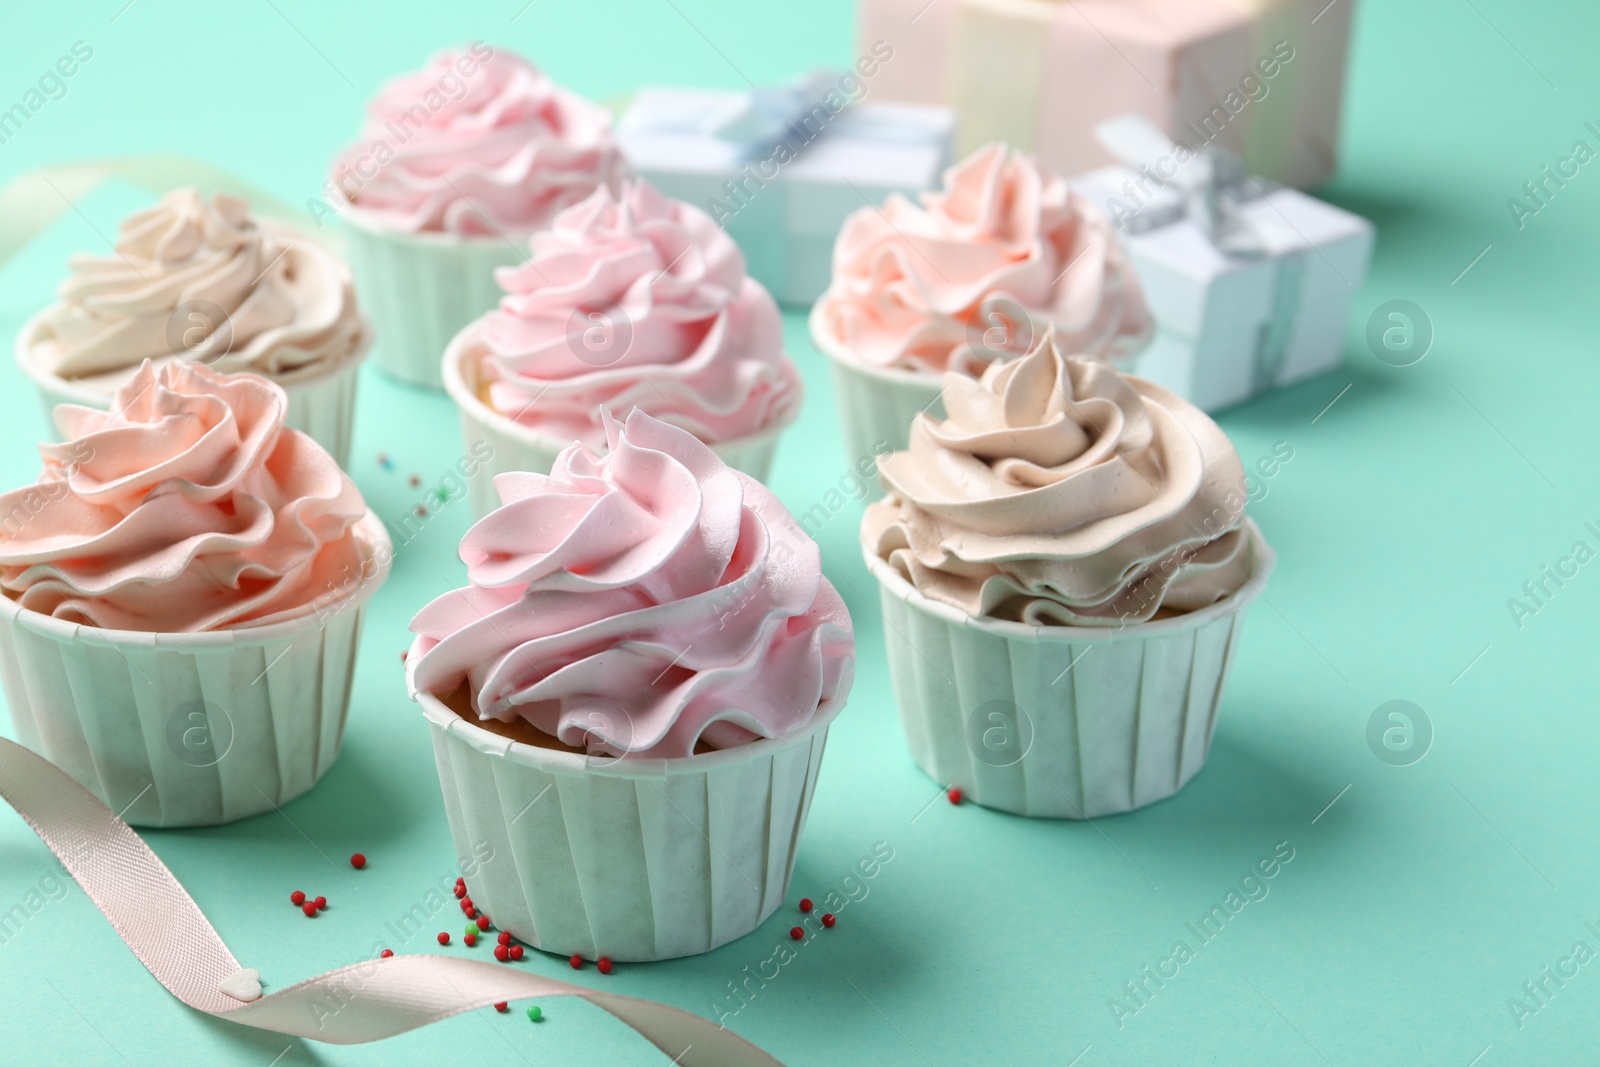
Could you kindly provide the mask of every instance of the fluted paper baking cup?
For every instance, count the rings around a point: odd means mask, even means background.
[[[458,855],[484,857],[468,884],[474,905],[500,928],[547,952],[624,961],[654,961],[708,952],[754,930],[777,909],[786,894],[831,723],[840,705],[823,705],[807,728],[791,736],[677,759],[596,759],[511,741],[466,721],[430,693],[413,693],[429,722],[447,815]]]
[[[495,475],[510,471],[528,471],[549,474],[559,453],[572,443],[541,434],[492,409],[479,396],[480,382],[474,362],[465,358],[465,330],[452,341],[441,364],[444,386],[460,413],[464,449],[477,456],[476,442],[487,442],[493,452],[468,479],[471,504],[475,516],[481,518],[501,504],[491,482]],[[764,482],[769,474],[780,436],[798,415],[801,398],[798,394],[786,418],[754,434],[722,442],[709,444],[728,465]],[[795,390],[803,388],[797,378]]]
[[[269,811],[309,791],[335,761],[342,742],[366,601],[386,577],[393,549],[380,521],[371,511],[358,525],[369,563],[320,607],[294,619],[266,626],[192,634],[170,634],[104,629],[57,620],[0,595],[0,677],[17,740],[68,772],[132,825],[156,827],[213,826]]]
[[[284,389],[288,402],[286,421],[318,442],[342,468],[347,468],[352,439],[356,396],[360,368],[374,337],[369,323],[358,346],[338,362],[328,365],[316,365],[281,376],[264,375]],[[34,360],[34,340],[47,312],[41,311],[28,320],[15,341],[15,357],[19,367],[38,389],[50,440],[60,440],[53,416],[55,406],[65,403],[109,410],[116,388],[98,387],[60,377]],[[131,378],[137,367],[129,367],[125,378]]]
[[[357,208],[347,206],[340,214],[345,219],[346,257],[351,266],[360,304],[376,325],[378,338],[373,359],[380,368],[398,379],[437,390],[441,388],[440,358],[456,332],[497,305],[504,293],[493,276],[497,268],[521,263],[530,255],[526,242],[498,235],[478,236],[447,233],[398,233],[385,230]]]
[[[880,443],[886,443],[890,451],[903,451],[908,447],[910,425],[918,414],[927,410],[936,420],[945,417],[940,395],[942,383],[940,375],[928,372],[878,368],[865,365],[819,329],[815,308],[810,319],[812,340],[829,360],[838,414],[847,454],[853,457],[878,455]]]
[[[1030,816],[1076,819],[1130,811],[1173,795],[1205,764],[1222,694],[1247,606],[1263,588],[1276,559],[1252,521],[1246,519],[1255,555],[1251,580],[1229,598],[1190,614],[1118,628],[1042,626],[976,618],[922,595],[890,565],[868,550],[865,561],[879,583],[891,677],[908,745],[915,762],[941,786],[960,786],[965,797],[988,807]]]

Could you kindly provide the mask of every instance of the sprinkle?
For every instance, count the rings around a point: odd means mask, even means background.
[[[458,900],[464,899],[466,895],[466,890],[464,886],[458,883],[454,890],[454,893]]]
[[[417,505],[413,510],[418,517],[427,517],[429,513],[427,508],[422,505]]]
[[[813,901],[809,898],[802,898],[799,902],[799,910],[804,913],[808,913],[812,911],[813,907]]]
[[[446,932],[440,932],[437,936],[437,940],[440,945],[448,945],[450,942],[450,935]]]
[[[540,1022],[543,1018],[541,1009],[537,1006],[530,1006],[527,1010],[527,1017],[534,1022]]]
[[[399,654],[400,661],[403,663],[407,661],[408,657],[408,650],[402,650]]]
[[[387,470],[393,468],[393,462],[386,452],[379,452],[376,458],[380,466]]]
[[[324,910],[328,907],[327,899],[323,896],[320,895],[315,898],[314,903],[317,910]]]
[[[521,945],[514,944],[508,947],[508,953],[512,961],[518,961],[522,959],[525,951]]]
[[[496,959],[503,962],[508,960],[509,956],[509,950],[507,945],[503,944],[497,944],[494,949],[493,953]]]
[[[467,918],[471,919],[475,919],[477,915],[476,909],[469,905],[464,904],[462,909]]]
[[[358,869],[363,869],[366,864],[366,857],[360,852],[351,855],[350,862],[353,868]],[[402,653],[402,658],[405,656]]]
[[[480,931],[486,932],[490,929],[491,923],[488,915],[479,915],[476,924]]]
[[[298,907],[303,905],[306,900],[306,896],[304,892],[298,890],[291,892],[290,899],[292,904]]]
[[[480,931],[475,924],[470,924],[465,927],[465,931],[464,936],[476,937]]]
[[[612,970],[612,961],[607,957],[601,956],[597,962],[597,968],[603,974],[610,974]]]
[[[464,908],[469,908],[474,906],[470,897],[464,894],[461,898],[461,906]]]
[[[832,928],[836,922],[836,916],[832,913],[825,913],[822,917],[822,922],[825,927]]]
[[[500,945],[508,945],[511,943],[512,937],[510,933],[506,931],[501,931],[498,935],[497,940]]]
[[[790,934],[791,938],[795,940],[801,940],[804,936],[804,932],[803,928],[799,926],[791,927]]]
[[[573,969],[582,969],[583,960],[580,954],[573,954],[569,959],[569,963]]]
[[[498,1012],[505,1013],[509,1010],[508,1002],[497,1002],[493,1005]]]
[[[314,917],[318,914],[318,909],[314,902],[307,901],[302,906],[302,910],[306,917]]]
[[[408,477],[408,484],[412,487],[417,487],[421,485],[422,480],[420,476],[414,473]]]
[[[947,792],[948,801],[953,805],[959,805],[963,798],[963,792],[961,788],[957,787],[952,787]]]
[[[466,946],[469,947],[474,947],[477,942],[477,934],[468,932],[470,933],[465,934],[463,939]]]
[[[391,949],[386,948],[381,951],[380,956],[382,958],[391,958],[394,954]]]

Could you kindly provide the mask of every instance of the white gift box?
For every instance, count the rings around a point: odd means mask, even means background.
[[[1272,389],[1332,370],[1339,364],[1349,303],[1364,282],[1375,235],[1370,221],[1302,193],[1229,170],[1234,160],[1191,160],[1177,169],[1197,168],[1208,182],[1207,167],[1216,166],[1214,183],[1203,189],[1158,183],[1151,172],[1164,175],[1174,167],[1106,167],[1073,180],[1073,189],[1107,211],[1140,278],[1148,306],[1158,326],[1156,339],[1132,362],[1131,371],[1172,390],[1207,411],[1217,411]]]
[[[935,187],[949,162],[954,120],[949,109],[929,105],[857,103],[833,114],[819,103],[818,78],[791,92],[793,105],[785,121],[768,99],[763,122],[749,122],[753,93],[646,86],[637,93],[617,124],[618,143],[635,172],[667,195],[690,203],[716,217],[744,252],[749,272],[783,304],[809,306],[830,282],[832,245],[847,216],[865,204],[879,204],[892,192],[912,195]]]

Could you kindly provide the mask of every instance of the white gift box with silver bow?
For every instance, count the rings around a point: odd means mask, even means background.
[[[1104,123],[1097,131],[1111,151],[1132,165],[1107,167],[1073,180],[1073,189],[1107,211],[1143,284],[1145,298],[1158,327],[1157,337],[1129,368],[1209,411],[1218,411],[1264,392],[1334,369],[1340,362],[1349,300],[1364,283],[1373,242],[1373,227],[1367,220],[1309,196],[1244,174],[1234,158],[1217,153],[1176,164],[1175,146],[1141,118]]]
[[[880,204],[892,191],[910,195],[935,187],[949,160],[954,121],[949,109],[925,105],[856,103],[834,114],[819,103],[837,83],[837,76],[823,72],[789,86],[747,92],[646,87],[637,93],[617,123],[617,141],[635,172],[667,195],[690,203],[716,217],[743,251],[750,275],[767,287],[780,303],[805,307],[814,301],[830,283],[832,245],[848,214],[867,204]]]

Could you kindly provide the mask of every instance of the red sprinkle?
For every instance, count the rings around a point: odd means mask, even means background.
[[[804,929],[798,925],[790,929],[790,937],[795,940],[801,940],[804,936]]]
[[[427,517],[429,513],[427,507],[419,505],[414,508],[415,514],[420,517]]]
[[[489,917],[485,915],[481,915],[477,917],[477,925],[481,931],[488,931],[491,925]]]
[[[462,885],[458,884],[454,889],[454,893],[458,900],[464,899],[466,895],[466,888]]]
[[[440,945],[448,945],[450,942],[450,935],[446,932],[440,932],[437,936],[437,940]]]
[[[298,890],[291,892],[290,899],[292,904],[298,907],[303,905],[306,900],[306,896],[304,892]]]
[[[417,487],[421,485],[421,480],[420,476],[416,474],[411,474],[408,479],[409,485],[413,487]]]
[[[394,954],[391,949],[386,948],[381,951],[380,956],[382,958],[391,958]]]
[[[573,969],[581,969],[583,964],[583,960],[580,954],[573,954],[569,959],[569,963]]]
[[[813,901],[809,898],[802,898],[799,902],[799,910],[805,913],[811,912],[813,908]]]
[[[467,947],[474,947],[478,940],[476,935],[470,933],[466,933],[463,938],[464,942]]]
[[[521,945],[513,944],[508,947],[508,953],[512,961],[522,960],[525,951]]]
[[[469,919],[473,919],[477,917],[476,909],[470,906],[464,906],[462,909],[465,916]]]
[[[493,1005],[497,1011],[503,1013],[507,1012],[509,1009],[508,1002],[497,1002]]]
[[[597,963],[598,970],[603,974],[607,974],[611,973],[612,967],[612,961],[607,957],[600,957]]]
[[[834,926],[836,922],[836,916],[832,913],[825,913],[822,917],[823,926],[830,928]]]
[[[408,657],[408,650],[402,650],[399,654],[400,661],[405,662]]]
[[[350,859],[352,867],[359,869],[363,869],[366,864],[366,858],[363,854],[358,852],[352,855]]]
[[[506,931],[501,931],[498,935],[497,939],[499,944],[504,945],[508,945],[511,943],[512,937],[510,933]]]
[[[318,910],[325,910],[328,906],[326,897],[318,895],[313,902]]]
[[[474,907],[473,902],[470,896],[463,895],[460,899],[463,907]]]
[[[314,917],[318,914],[318,909],[314,902],[307,901],[302,906],[303,913],[308,917]]]
[[[506,944],[497,944],[494,949],[494,955],[497,960],[504,962],[509,958],[509,950]]]
[[[952,804],[960,804],[963,798],[963,791],[958,787],[952,787],[947,792],[948,801]]]

